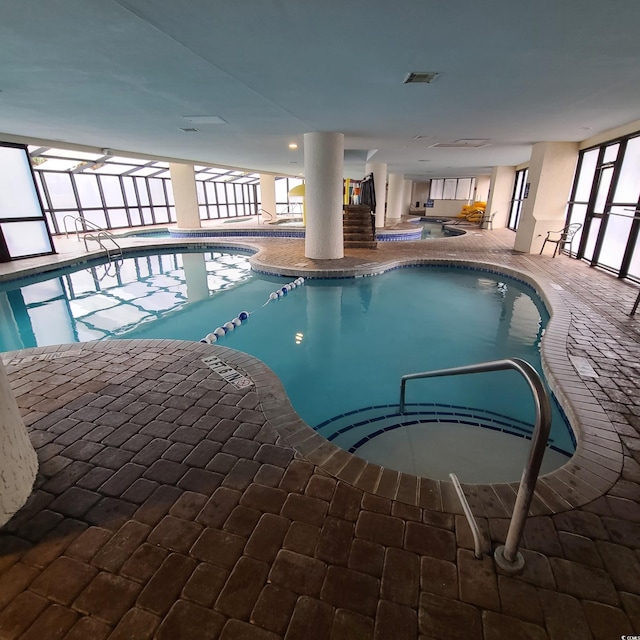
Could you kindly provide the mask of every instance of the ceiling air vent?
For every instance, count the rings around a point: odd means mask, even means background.
[[[480,148],[485,147],[490,145],[488,139],[460,139],[453,142],[441,142],[430,145],[430,148]]]
[[[181,131],[185,133],[195,133],[199,131],[198,129],[194,128],[180,128],[180,132]]]
[[[409,72],[402,82],[406,84],[411,83],[431,83],[439,76],[439,72]]]

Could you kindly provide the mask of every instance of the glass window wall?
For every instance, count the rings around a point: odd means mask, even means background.
[[[597,266],[612,271],[620,277],[626,277],[640,281],[640,243],[638,239],[640,230],[640,134],[635,134],[581,152],[568,212],[567,223],[579,223],[583,225],[578,241],[577,257],[589,261],[592,266]]]
[[[65,222],[70,230],[76,229],[72,218],[79,218],[108,229],[174,223],[176,216],[168,163],[148,160],[88,153],[78,151],[31,147],[30,151],[38,192],[42,198],[44,212],[53,234],[65,233]],[[197,195],[201,220],[255,215],[259,207],[259,174],[212,167],[196,166]],[[293,186],[301,181],[292,181]]]
[[[475,178],[440,178],[430,180],[430,190],[429,199],[436,200],[464,200],[468,201],[472,199],[475,187]]]
[[[47,221],[37,190],[37,184],[25,146],[7,143],[0,143],[0,261],[5,262],[19,258],[54,253]]]

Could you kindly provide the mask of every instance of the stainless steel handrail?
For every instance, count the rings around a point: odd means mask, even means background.
[[[105,230],[100,230],[97,235],[91,233],[87,233],[83,235],[85,250],[88,251],[87,239],[96,241],[107,254],[109,262],[113,262],[111,252],[107,246],[102,242],[101,237],[111,240],[117,249],[117,258],[122,259],[123,256],[122,249],[112,234]]]
[[[269,218],[270,219],[266,222],[272,222],[270,221],[276,220],[276,215],[275,215],[271,212],[263,208],[258,209],[258,213],[259,219],[264,214],[266,214]]]
[[[454,473],[450,473],[449,475],[459,499],[471,531],[474,542],[474,554],[477,559],[481,559],[484,553],[487,553],[488,544],[481,532],[469,505],[458,478]]]
[[[79,241],[79,234],[80,230],[77,223],[81,223],[84,227],[83,231],[87,231],[86,226],[93,230],[102,231],[104,230],[98,225],[84,218],[68,214],[63,217],[63,221],[65,232],[66,238],[70,237],[69,236],[69,232],[67,228],[66,220],[70,218],[74,221],[74,225],[76,234],[76,240]]]
[[[495,561],[503,570],[514,574],[520,572],[524,566],[524,558],[518,550],[538,477],[551,426],[551,406],[548,394],[538,373],[528,362],[518,358],[510,358],[464,366],[405,375],[401,379],[400,402],[400,413],[404,413],[406,384],[407,380],[474,373],[491,372],[514,369],[525,378],[533,395],[535,410],[535,422],[532,438],[532,443],[527,462],[524,468],[505,544],[498,547],[494,553]]]

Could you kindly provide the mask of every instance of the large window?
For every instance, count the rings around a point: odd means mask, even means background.
[[[612,141],[591,149],[581,152],[568,211],[568,223],[582,223],[578,242],[577,257],[589,261],[592,266],[598,266],[614,272],[618,275],[640,281],[640,244],[638,240],[640,229],[640,135],[635,135]]]
[[[4,262],[19,258],[54,253],[53,247],[37,191],[35,179],[30,164],[26,147],[22,145],[0,144],[0,261]]]
[[[430,183],[430,190],[429,199],[436,200],[464,200],[468,201],[472,199],[475,187],[475,178],[442,178],[440,179],[432,179]]]
[[[76,224],[89,228],[115,229],[136,226],[167,224],[177,220],[168,163],[77,151],[36,147],[28,147],[36,177],[36,182],[51,232],[58,235],[75,229]],[[194,166],[200,215],[202,220],[256,215],[258,207],[259,174],[205,166]]]
[[[516,176],[512,198],[508,222],[508,228],[515,231],[517,230],[521,214],[523,202],[527,194],[527,187],[528,169],[523,169],[516,172]]]
[[[295,187],[300,185],[305,181],[297,178],[283,178],[276,178],[275,183],[276,211],[277,215],[301,216],[303,212],[302,197],[289,196],[289,192]]]

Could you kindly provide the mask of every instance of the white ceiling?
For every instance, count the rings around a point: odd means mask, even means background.
[[[496,165],[513,165],[528,161],[533,141],[580,140],[640,118],[640,3],[636,0],[540,0],[524,3],[507,0],[394,0],[314,1],[294,0],[3,0],[0,21],[0,129],[3,133],[261,171],[295,174],[303,171],[303,133],[314,131],[337,131],[345,133],[346,175],[362,177],[367,153],[377,149],[371,161],[387,163],[389,171],[417,178],[483,174]],[[488,139],[488,146],[477,149],[432,148],[436,142],[450,143],[463,138]],[[438,71],[440,75],[433,84],[402,84],[410,71]],[[183,116],[219,115],[227,124],[190,124]],[[195,134],[180,131],[187,126],[201,129]],[[298,142],[298,150],[288,150],[289,142]]]

